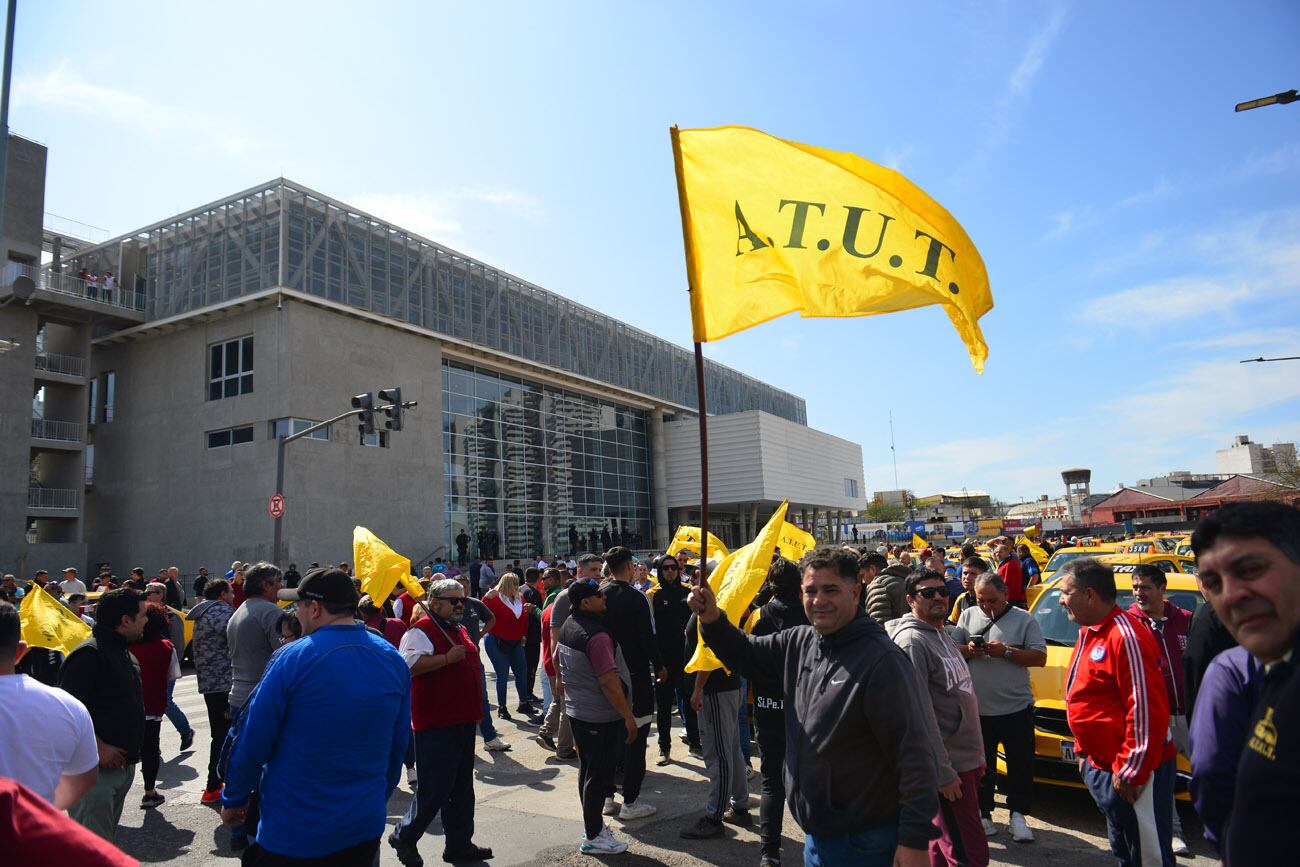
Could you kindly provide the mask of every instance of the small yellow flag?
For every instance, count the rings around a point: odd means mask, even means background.
[[[411,576],[409,559],[398,554],[365,527],[356,526],[353,533],[353,559],[357,576],[361,581],[363,593],[369,596],[377,607],[382,607],[400,581],[416,600],[424,596],[423,587]]]
[[[927,542],[914,532],[912,538],[912,547],[918,551],[929,547]]]
[[[666,553],[675,556],[684,550],[698,554],[701,548],[700,535],[700,527],[682,526],[678,527]],[[711,532],[708,537],[708,548],[707,559],[720,559],[728,554],[727,547]]]
[[[814,548],[816,544],[814,537],[797,526],[785,521],[781,528],[780,536],[777,545],[777,550],[783,557],[796,563],[800,561],[806,552]]]
[[[940,303],[966,346],[976,370],[982,373],[988,352],[978,320],[994,306],[983,259],[963,228],[943,207],[903,175],[853,155],[780,139],[751,128],[729,126],[709,129],[671,130],[684,232],[695,341],[712,341],[797,310],[804,317],[853,317],[895,312]]]
[[[33,590],[24,597],[20,606],[20,618],[21,638],[28,646],[58,650],[67,655],[91,635],[91,628],[41,587],[33,583]]]
[[[783,502],[753,542],[727,555],[709,577],[709,584],[716,596],[718,606],[732,624],[741,625],[743,615],[766,580],[788,508],[788,502]],[[691,659],[684,668],[687,673],[725,668],[701,638]]]
[[[1021,535],[1016,538],[1015,542],[1016,546],[1024,545],[1028,547],[1032,556],[1041,570],[1045,566],[1049,558],[1045,550],[1031,539]]]

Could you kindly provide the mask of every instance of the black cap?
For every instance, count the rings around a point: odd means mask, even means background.
[[[356,605],[359,599],[358,593],[350,577],[339,568],[311,570],[301,579],[297,587],[278,591],[278,599],[288,601],[313,600],[332,605]]]
[[[592,579],[577,579],[569,585],[567,592],[572,609],[577,610],[581,601],[585,599],[600,595],[599,584]]]

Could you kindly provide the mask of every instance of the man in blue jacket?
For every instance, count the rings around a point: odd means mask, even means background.
[[[267,671],[247,711],[246,725],[232,752],[224,789],[222,817],[227,824],[241,823],[251,789],[261,790],[261,815],[254,845],[244,854],[244,865],[303,863],[285,859],[320,859],[338,867],[368,867],[374,862],[387,817],[387,801],[398,782],[410,733],[410,675],[398,651],[354,620],[358,595],[350,578],[339,568],[309,572],[295,589],[281,590],[279,598],[292,600],[305,637],[284,648]]]

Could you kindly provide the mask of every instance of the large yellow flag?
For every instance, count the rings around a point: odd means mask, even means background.
[[[709,129],[672,130],[682,214],[695,341],[713,341],[796,310],[804,317],[849,317],[882,314],[940,303],[964,342],[977,371],[982,372],[989,351],[977,320],[994,307],[983,259],[962,227],[943,207],[901,174],[856,156],[780,139],[747,127],[722,127]]]
[[[912,538],[912,547],[918,551],[929,547],[927,542],[914,532]]]
[[[785,558],[797,563],[801,560],[805,553],[815,547],[816,543],[813,536],[795,525],[788,522],[783,522],[777,544],[777,551]]]
[[[355,526],[353,536],[353,559],[357,576],[361,581],[363,593],[370,596],[377,607],[382,607],[400,581],[414,599],[424,597],[424,590],[411,574],[409,559],[397,553],[365,527]]]
[[[744,613],[766,580],[785,520],[789,502],[783,502],[753,542],[727,555],[709,577],[709,584],[716,596],[718,606],[731,623],[740,627]],[[684,668],[686,672],[713,670],[724,667],[701,638],[691,659]]]
[[[29,646],[58,650],[67,655],[91,635],[91,628],[41,587],[33,583],[33,590],[24,597],[20,606],[21,639]]]
[[[684,550],[699,554],[701,549],[700,534],[700,527],[679,526],[666,552],[669,555],[675,556]],[[708,550],[707,557],[711,559],[721,559],[728,554],[727,547],[711,532],[708,537]]]

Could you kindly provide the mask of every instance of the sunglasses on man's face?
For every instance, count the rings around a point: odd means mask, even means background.
[[[916,591],[917,595],[925,599],[930,600],[940,597],[948,598],[950,594],[948,588],[944,586],[936,586],[934,587],[921,588]]]
[[[454,606],[463,606],[466,600],[462,597],[433,596],[433,599],[450,603]]]

